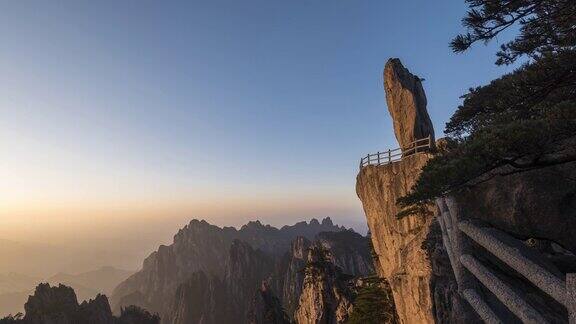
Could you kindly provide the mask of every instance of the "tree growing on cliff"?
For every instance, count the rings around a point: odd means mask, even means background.
[[[353,304],[353,309],[346,324],[378,324],[382,323],[393,324],[398,323],[395,307],[390,286],[385,280],[375,276],[363,278],[362,286],[359,289]]]
[[[506,172],[520,172],[576,160],[576,156],[551,157],[551,153],[559,143],[576,134],[576,0],[507,0],[503,1],[481,0],[467,0],[470,9],[462,24],[469,30],[453,39],[451,46],[455,52],[462,52],[478,41],[487,42],[511,26],[519,24],[519,35],[513,40],[503,45],[498,53],[497,64],[510,64],[523,55],[528,57],[529,61],[513,72],[493,81],[488,85],[471,89],[446,126],[446,139],[436,156],[430,160],[423,170],[411,193],[398,200],[401,206],[406,207],[398,216],[404,216],[420,209],[435,198],[466,185],[473,179],[491,170],[505,166],[509,167]]]

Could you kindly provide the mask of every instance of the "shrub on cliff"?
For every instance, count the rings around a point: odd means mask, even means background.
[[[470,31],[457,37],[450,43],[455,52],[464,51],[477,41],[487,42],[508,27],[519,24],[519,35],[512,41],[501,46],[496,64],[510,64],[523,55],[531,59],[515,71],[493,81],[488,85],[471,89],[446,126],[446,140],[435,157],[430,160],[423,170],[411,193],[399,200],[400,205],[407,208],[398,215],[403,216],[418,210],[434,199],[463,186],[473,179],[493,169],[508,165],[516,172],[567,162],[576,158],[542,159],[556,144],[576,134],[576,28],[576,0],[508,0],[502,1],[480,0],[467,0],[471,9],[462,22]]]
[[[378,324],[382,323],[393,324],[398,323],[397,317],[391,290],[387,282],[383,279],[374,276],[372,277],[364,278],[362,286],[359,289],[356,297],[353,303],[353,309],[346,324]]]

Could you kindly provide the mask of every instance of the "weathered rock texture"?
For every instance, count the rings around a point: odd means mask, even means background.
[[[486,174],[472,185],[452,194],[460,210],[465,211],[466,218],[482,220],[495,227],[522,239],[535,238],[545,239],[554,242],[576,254],[576,241],[574,237],[576,230],[576,161],[562,164],[523,172],[513,172],[509,169],[501,168]],[[576,146],[576,137],[562,144],[574,150]],[[564,148],[559,146],[557,155],[562,156]]]
[[[396,215],[399,211],[396,205],[396,200],[407,193],[416,180],[421,168],[425,165],[429,158],[428,154],[418,154],[407,157],[401,162],[380,166],[369,166],[362,169],[357,178],[357,194],[362,202],[367,219],[375,252],[378,256],[380,271],[391,285],[399,318],[402,323],[433,323],[435,318],[433,310],[434,292],[431,286],[433,273],[432,268],[432,262],[422,246],[429,233],[433,218],[429,214],[408,216],[398,220]]]
[[[394,129],[397,140],[402,148],[408,148],[410,143],[418,139],[422,139],[431,136],[434,144],[434,130],[430,118],[426,109],[427,101],[425,93],[422,86],[421,79],[417,76],[410,73],[402,64],[398,58],[392,58],[386,63],[384,71],[384,85],[388,109],[393,119]]]
[[[309,250],[302,293],[300,294],[299,306],[295,314],[295,319],[298,324],[338,324],[343,323],[347,320],[352,308],[353,294],[349,288],[345,277],[342,273],[341,269],[330,262],[325,252],[328,251],[321,246],[315,246]]]
[[[471,181],[464,187],[437,201],[445,224],[453,228],[446,237],[452,249],[452,258],[458,260],[464,254],[470,254],[477,258],[483,266],[514,289],[517,294],[523,299],[550,323],[566,323],[568,316],[566,308],[526,280],[527,276],[522,271],[534,272],[517,260],[510,260],[512,267],[499,260],[495,255],[503,256],[499,247],[489,251],[478,247],[467,235],[455,230],[456,224],[469,233],[478,233],[478,228],[503,242],[532,262],[544,268],[555,277],[564,279],[567,273],[576,272],[576,245],[573,237],[576,230],[576,162],[572,161],[522,172],[509,166],[494,169]],[[516,317],[499,303],[468,271],[461,271],[462,266],[456,263],[454,267],[461,290],[471,288],[481,292],[485,301],[504,322],[512,322],[517,321]],[[551,153],[537,156],[541,161],[548,159],[550,155],[559,160],[568,161],[567,156],[576,150],[576,136],[551,149]]]
[[[405,155],[402,160],[386,165],[363,167],[357,177],[356,190],[362,203],[371,233],[371,238],[378,261],[377,273],[385,278],[391,286],[400,323],[425,323],[446,322],[455,323],[467,320],[467,311],[463,310],[446,250],[443,245],[441,231],[434,214],[435,208],[433,204],[418,213],[398,219],[396,214],[400,211],[396,203],[398,199],[409,193],[424,166],[431,157],[431,152]],[[410,148],[409,143],[430,136],[434,139],[434,130],[426,109],[426,98],[420,79],[404,68],[399,59],[394,58],[385,63],[384,78],[387,104],[394,123],[395,134],[402,148]]]

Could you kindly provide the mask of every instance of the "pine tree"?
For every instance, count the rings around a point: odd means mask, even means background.
[[[451,46],[455,52],[462,52],[478,41],[487,42],[508,28],[518,24],[519,33],[512,41],[505,43],[497,54],[498,58],[497,64],[508,64],[525,55],[530,60],[514,72],[493,81],[488,85],[471,89],[446,126],[446,142],[424,168],[411,193],[397,201],[404,208],[399,217],[411,214],[436,198],[463,187],[471,180],[491,170],[504,166],[512,167],[514,172],[520,172],[576,160],[576,156],[564,156],[557,159],[542,159],[559,143],[576,134],[576,0],[467,0],[470,10],[462,22],[468,31],[453,39]]]

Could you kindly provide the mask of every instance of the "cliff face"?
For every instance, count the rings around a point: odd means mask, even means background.
[[[470,186],[451,194],[459,209],[466,218],[481,220],[520,239],[526,240],[532,238],[549,240],[576,254],[576,241],[573,236],[576,231],[576,162],[570,162],[522,172],[515,172],[509,168],[500,168],[492,171],[472,182]],[[557,159],[563,159],[569,156],[576,156],[576,137],[573,137],[555,147],[550,154]],[[541,159],[545,159],[549,156],[542,156]]]
[[[371,237],[375,252],[378,256],[377,273],[386,278],[391,287],[400,323],[413,323],[458,322],[462,316],[459,306],[459,298],[447,254],[442,243],[440,228],[434,217],[435,207],[432,205],[416,214],[397,219],[399,210],[396,204],[397,199],[406,195],[411,189],[431,155],[423,152],[405,156],[399,161],[384,165],[370,165],[362,167],[357,177],[356,191],[362,203],[371,233]],[[410,73],[398,59],[390,59],[386,64],[384,75],[384,84],[388,108],[393,120],[395,134],[402,148],[407,148],[409,142],[429,136],[434,137],[433,127],[426,109],[426,99],[420,78]]]
[[[356,188],[358,196],[362,202],[367,219],[375,252],[378,256],[379,271],[390,283],[399,318],[402,323],[434,323],[433,303],[434,289],[431,285],[433,273],[432,268],[432,262],[422,245],[427,239],[433,219],[432,215],[426,214],[408,216],[397,220],[396,215],[399,211],[396,205],[396,200],[408,192],[418,177],[419,171],[427,162],[429,155],[422,153],[407,157],[402,161],[388,165],[364,167],[358,175]]]
[[[306,264],[308,250],[313,242],[303,237],[297,237],[292,243],[290,251],[285,257],[286,260],[279,267],[276,277],[280,279],[271,283],[276,286],[277,291],[281,292],[281,299],[284,307],[289,316],[292,316],[298,305],[299,298],[302,291],[302,287],[304,279],[304,275],[303,270]]]
[[[263,281],[269,279],[274,267],[275,259],[274,257],[259,250],[255,250],[247,243],[236,240],[231,248],[225,277],[225,282],[227,286],[227,293],[229,313],[236,318],[247,319],[247,314],[254,291],[261,286]],[[236,321],[241,323],[241,320]]]
[[[329,258],[332,263],[340,268],[344,273],[356,276],[360,276],[373,273],[375,271],[373,261],[368,248],[368,239],[356,233],[350,232],[324,232],[317,235],[316,242],[321,246],[330,252]]]
[[[178,287],[171,305],[168,317],[163,320],[164,323],[180,324],[193,323],[224,323],[231,319],[227,316],[227,312],[223,312],[221,307],[226,307],[227,303],[226,294],[226,285],[214,276],[207,276],[204,272],[200,271],[191,275],[190,279],[183,283]]]
[[[255,250],[247,243],[235,239],[230,248],[229,254],[225,267],[225,275],[221,281],[216,275],[208,276],[201,272],[194,273],[190,279],[178,287],[169,312],[167,312],[164,322],[174,324],[199,323],[213,324],[230,322],[245,323],[248,318],[248,313],[256,288],[262,285],[262,281],[271,275],[274,264],[273,257],[259,250]]]
[[[408,193],[418,177],[420,170],[431,156],[425,153],[419,153],[405,157],[402,161],[386,165],[363,167],[357,178],[356,191],[362,203],[371,233],[371,237],[375,252],[378,256],[378,273],[388,280],[391,287],[400,323],[424,323],[447,322],[455,323],[463,320],[465,315],[461,309],[461,301],[457,294],[457,289],[446,251],[442,243],[440,228],[434,216],[435,207],[431,206],[426,212],[397,219],[398,208],[395,201]]]
[[[464,186],[437,200],[444,224],[452,230],[446,230],[446,240],[450,243],[452,260],[458,260],[465,254],[474,256],[484,268],[493,273],[533,308],[549,323],[567,323],[568,315],[566,307],[528,281],[529,276],[519,270],[528,269],[527,263],[537,264],[555,277],[565,280],[567,274],[576,272],[576,245],[573,237],[576,230],[576,163],[572,157],[576,156],[576,136],[564,142],[549,146],[549,153],[525,157],[526,161],[535,158],[541,161],[549,161],[553,158],[564,162],[535,169],[522,170],[506,166],[494,169],[469,182]],[[474,289],[481,293],[482,298],[504,322],[516,321],[516,316],[506,309],[500,307],[500,303],[488,289],[466,270],[461,263],[453,263],[461,290]],[[463,231],[456,230],[463,227],[469,230],[485,231],[495,238],[497,249],[488,250],[481,248]],[[508,259],[497,250],[507,245],[514,251],[521,254],[528,262]]]
[[[316,246],[309,250],[302,293],[300,296],[298,309],[296,310],[295,317],[296,322],[300,324],[338,324],[343,323],[347,320],[352,308],[353,295],[348,286],[348,282],[340,269],[331,262],[325,254],[325,249],[320,246]]]

